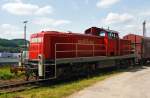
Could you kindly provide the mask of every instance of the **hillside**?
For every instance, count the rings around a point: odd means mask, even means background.
[[[24,39],[14,39],[10,40],[6,39],[1,39],[0,37],[0,52],[19,52],[19,51],[22,47],[24,44]],[[28,43],[30,42],[28,41],[27,41]]]
[[[24,39],[12,39],[11,41],[17,45],[17,46],[21,46],[24,45]],[[29,41],[26,42],[29,43]]]

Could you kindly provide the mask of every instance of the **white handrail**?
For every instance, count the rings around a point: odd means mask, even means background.
[[[78,57],[78,52],[92,52],[92,55],[90,56],[95,56],[95,52],[106,52],[106,48],[101,50],[95,50],[95,47],[100,46],[105,46],[105,44],[89,44],[75,43],[55,43],[55,61],[57,58],[57,53],[64,52],[64,53],[71,52],[75,52],[75,57]],[[62,50],[57,51],[57,46],[59,45],[75,45],[75,48],[71,49],[73,50],[69,50],[61,51]],[[82,45],[86,45],[93,46],[91,48],[93,49],[88,50],[84,50],[78,49],[79,45],[81,46]]]
[[[75,57],[78,57],[78,52],[92,52],[92,56],[95,56],[95,52],[106,52],[107,55],[107,51],[106,48],[102,50],[96,50],[95,47],[98,46],[106,46],[103,44],[88,44],[74,43],[55,43],[55,47],[54,45],[55,51],[55,55],[54,53],[55,57],[55,61],[54,59],[55,67],[54,79],[55,78],[57,78],[57,53],[64,52],[64,53],[67,52],[75,52]],[[57,51],[57,45],[75,45],[75,49],[73,50],[59,51]],[[78,49],[78,45],[87,45],[92,46],[92,50],[80,50]]]

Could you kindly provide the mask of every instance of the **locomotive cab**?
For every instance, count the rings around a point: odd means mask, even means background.
[[[103,29],[99,32],[99,36],[104,36],[105,43],[107,47],[107,52],[108,54],[106,55],[110,56],[114,56],[119,55],[119,37],[118,32],[111,30]]]
[[[99,36],[100,37],[104,37],[105,47],[106,45],[107,51],[107,56],[114,56],[119,55],[119,36],[117,31],[110,30],[102,28],[92,27],[88,29],[85,31],[85,34]]]
[[[92,27],[88,29],[85,31],[85,34],[98,36],[105,37],[112,39],[119,39],[119,36],[117,31],[115,31],[107,29],[94,27]]]

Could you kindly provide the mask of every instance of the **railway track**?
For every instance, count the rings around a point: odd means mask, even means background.
[[[40,87],[42,84],[43,83],[49,80],[50,79],[45,79],[47,80],[39,80],[25,81],[20,82],[16,83],[4,84],[0,84],[0,94],[8,93],[20,91],[31,89]]]
[[[23,81],[16,83],[12,83],[12,82],[8,84],[9,83],[5,84],[0,84],[0,94],[9,93],[21,91],[27,90],[35,88],[38,88],[43,86],[47,86],[48,84],[51,85],[59,83],[71,81],[79,79],[83,78],[85,78],[85,76],[82,77],[82,76],[79,78],[80,77],[76,77],[69,79],[52,79],[38,80],[24,81]],[[102,71],[102,69],[97,71],[93,74],[91,74],[91,76],[95,75],[94,76],[98,74],[98,73],[102,73],[102,72],[106,73],[117,69],[115,68],[111,69],[113,68],[108,69],[107,67],[107,69],[103,69]],[[130,69],[130,70],[134,68],[134,67],[128,69]]]
[[[69,82],[80,79],[87,77],[89,76],[85,75],[87,76],[82,75],[84,76],[81,75],[80,77],[78,76],[74,76],[71,78],[52,79],[39,80],[25,81],[20,81],[20,82],[18,81],[17,83],[11,82],[6,83],[8,84],[0,84],[0,94],[3,94],[15,92],[27,90],[35,88],[43,87],[48,85],[48,86],[57,84],[62,83]],[[106,72],[106,70],[103,71]],[[91,75],[92,77],[92,74]]]

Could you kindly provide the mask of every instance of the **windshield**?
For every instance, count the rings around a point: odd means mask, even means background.
[[[105,32],[103,31],[102,30],[99,34],[99,36],[105,37]]]

